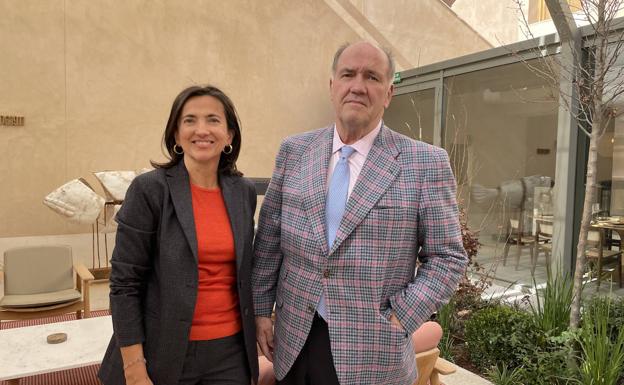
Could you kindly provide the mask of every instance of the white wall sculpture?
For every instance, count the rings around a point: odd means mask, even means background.
[[[92,268],[102,267],[100,256],[100,232],[104,235],[105,266],[108,267],[108,244],[106,235],[116,231],[117,226],[114,217],[120,208],[128,188],[135,177],[151,169],[142,169],[137,171],[102,171],[93,173],[102,186],[106,199],[100,195],[82,178],[72,180],[54,190],[44,198],[43,203],[57,213],[72,223],[92,225],[93,239],[93,257]]]
[[[44,198],[43,203],[57,213],[73,223],[80,224],[93,224],[97,219],[105,204],[105,200],[92,189],[83,178],[71,180],[53,191]]]

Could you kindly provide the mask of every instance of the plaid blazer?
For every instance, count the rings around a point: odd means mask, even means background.
[[[276,159],[275,169],[260,212],[252,277],[254,305],[256,316],[269,316],[276,305],[274,364],[276,378],[281,379],[286,375],[305,343],[321,293],[325,289],[332,354],[340,383],[344,385],[358,384],[411,385],[417,376],[411,334],[451,297],[464,271],[467,259],[462,243],[455,196],[456,186],[446,152],[439,148],[412,140],[384,126],[376,138],[350,196],[333,246],[329,249],[326,242],[325,210],[327,171],[332,148],[333,126],[287,138],[282,144]],[[406,330],[396,327],[388,321],[393,309]],[[417,259],[421,263],[415,274]]]

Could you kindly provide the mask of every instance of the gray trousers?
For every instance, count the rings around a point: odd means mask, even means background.
[[[178,385],[250,385],[251,380],[242,332],[232,336],[212,340],[198,341],[189,341],[182,374]]]

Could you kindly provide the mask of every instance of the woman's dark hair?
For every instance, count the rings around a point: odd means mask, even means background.
[[[168,121],[163,136],[163,145],[167,152],[169,161],[164,163],[150,162],[154,168],[169,168],[179,163],[183,158],[183,154],[174,153],[175,135],[178,131],[179,120],[184,106],[190,98],[201,96],[211,96],[220,101],[224,108],[227,126],[229,131],[233,134],[232,143],[232,150],[230,154],[221,153],[218,168],[218,173],[223,174],[241,176],[241,172],[237,170],[236,162],[240,152],[241,144],[241,137],[240,122],[236,111],[234,105],[229,97],[219,89],[210,85],[204,86],[192,86],[185,89],[176,97],[173,103]]]

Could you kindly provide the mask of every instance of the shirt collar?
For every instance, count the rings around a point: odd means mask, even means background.
[[[352,147],[359,153],[365,157],[366,157],[372,146],[375,139],[379,133],[382,125],[382,121],[380,121],[375,129],[354,143],[350,145]],[[334,124],[333,142],[332,153],[333,154],[340,150],[345,145],[340,138],[336,128],[336,125]]]

